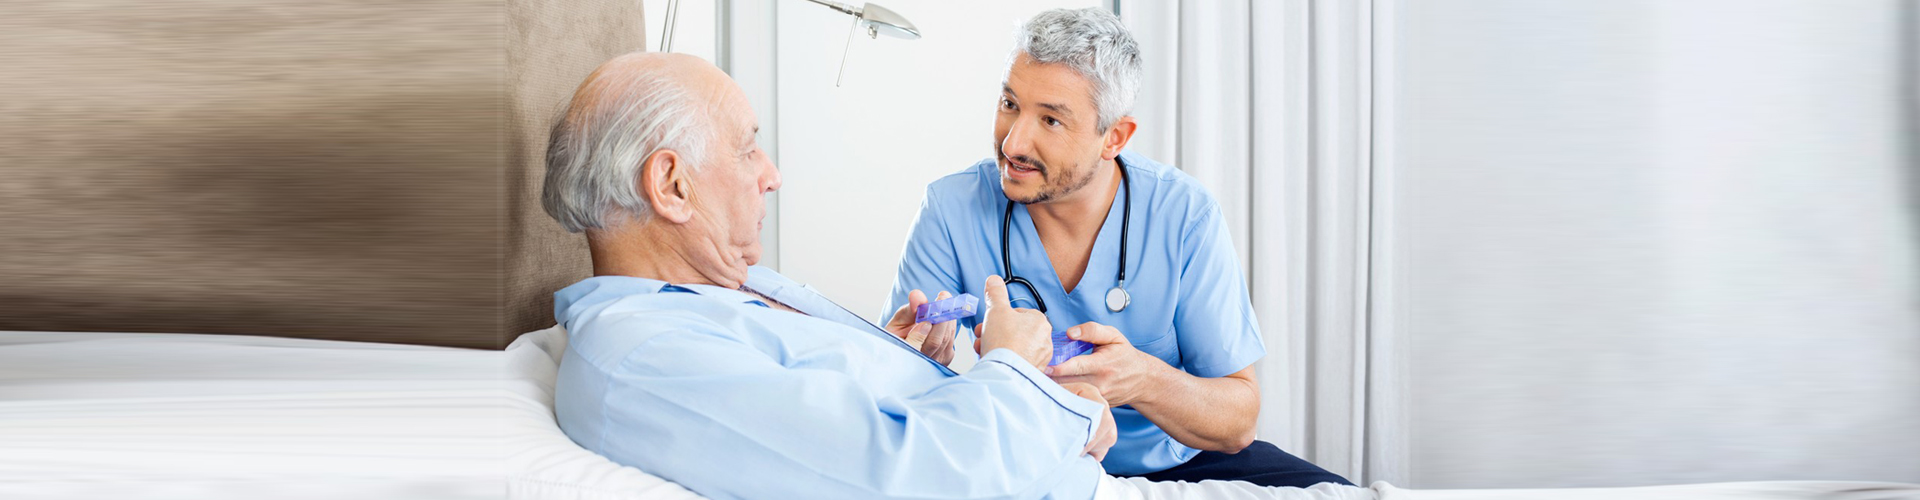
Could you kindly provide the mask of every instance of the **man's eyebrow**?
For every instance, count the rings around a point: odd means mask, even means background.
[[[1065,105],[1049,103],[1039,103],[1037,105],[1066,117],[1070,117],[1074,114]]]
[[[1064,105],[1051,103],[1037,103],[1038,106],[1047,109],[1064,117],[1069,117],[1073,116],[1071,110]],[[1003,93],[1013,96],[1017,98],[1017,94],[1013,91],[1008,83],[1003,82]]]

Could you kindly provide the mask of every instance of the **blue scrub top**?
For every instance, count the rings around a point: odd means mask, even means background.
[[[1104,297],[1116,283],[1124,190],[1116,190],[1116,198],[1100,230],[1083,276],[1072,293],[1065,291],[1046,254],[1024,205],[1015,204],[1008,246],[1016,274],[1031,281],[1048,307],[1047,317],[1057,331],[1090,321],[1116,327],[1135,347],[1195,376],[1213,378],[1239,372],[1266,354],[1230,235],[1216,201],[1196,180],[1181,171],[1128,151],[1118,156],[1130,179],[1132,202],[1126,264],[1131,305],[1119,313],[1108,312]],[[883,318],[906,302],[909,291],[968,293],[983,297],[986,277],[1004,274],[1001,258],[1001,223],[1006,203],[996,162],[989,158],[930,184],[906,246]],[[1180,444],[1134,409],[1124,406],[1113,409],[1120,438],[1101,464],[1112,474],[1135,475],[1161,471],[1186,462],[1200,451]],[[963,320],[956,346],[969,346],[975,317]],[[1017,307],[1033,307],[1023,286],[1008,286]]]

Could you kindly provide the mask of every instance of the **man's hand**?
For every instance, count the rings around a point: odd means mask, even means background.
[[[1084,383],[1067,383],[1060,386],[1079,396],[1102,404],[1101,418],[1093,438],[1089,441],[1083,453],[1093,456],[1097,460],[1103,460],[1109,450],[1117,441],[1117,431],[1115,422],[1106,400],[1100,395],[1100,391],[1092,385]]]
[[[976,351],[984,354],[1000,348],[1009,349],[1036,367],[1044,369],[1052,355],[1051,326],[1045,315],[1037,310],[1014,308],[1010,303],[1005,283],[1000,276],[990,276],[985,285],[988,309],[984,320],[976,330],[979,340],[976,344]]]
[[[1067,329],[1067,334],[1070,338],[1091,343],[1097,346],[1093,352],[1070,359],[1045,371],[1049,376],[1063,385],[1070,383],[1086,383],[1097,387],[1104,399],[1112,406],[1129,405],[1160,393],[1170,372],[1176,370],[1158,358],[1134,348],[1123,334],[1113,327],[1093,322],[1088,322]]]
[[[919,306],[929,302],[924,293],[919,290],[914,290],[909,293],[909,302],[896,311],[885,327],[888,332],[903,340],[943,365],[949,365],[954,357],[953,343],[957,329],[957,320],[951,320],[937,324],[919,323],[914,322]],[[941,291],[935,300],[943,300],[949,297],[949,292]]]

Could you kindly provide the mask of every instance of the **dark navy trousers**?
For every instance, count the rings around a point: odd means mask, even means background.
[[[1203,451],[1184,464],[1162,471],[1136,476],[1153,481],[1180,481],[1197,482],[1205,480],[1226,480],[1245,481],[1264,486],[1291,487],[1305,488],[1323,482],[1352,485],[1348,480],[1292,455],[1267,442],[1255,440],[1251,445],[1237,453],[1231,454],[1209,451]]]

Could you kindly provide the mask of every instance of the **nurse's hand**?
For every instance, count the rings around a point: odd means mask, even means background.
[[[1128,405],[1157,394],[1171,371],[1178,371],[1161,359],[1134,348],[1123,334],[1113,327],[1093,322],[1087,322],[1070,328],[1066,331],[1069,338],[1096,344],[1095,350],[1046,369],[1046,373],[1058,383],[1086,383],[1097,387],[1110,406]]]
[[[1005,282],[998,276],[989,276],[985,286],[988,308],[981,327],[977,328],[979,340],[976,351],[985,354],[1001,348],[1009,349],[1038,368],[1045,368],[1052,355],[1051,326],[1044,313],[1033,309],[1015,308],[1010,303]]]
[[[1087,444],[1083,453],[1092,456],[1097,460],[1103,460],[1109,450],[1117,441],[1117,428],[1111,411],[1102,411],[1102,417],[1094,436]],[[1079,396],[1102,404],[1106,408],[1110,408],[1096,387],[1083,383],[1068,383],[1061,386]]]
[[[954,357],[953,343],[957,329],[957,320],[951,320],[937,324],[919,323],[914,322],[918,308],[929,301],[921,290],[914,290],[909,293],[909,302],[898,310],[888,322],[885,328],[888,332],[902,339],[936,361],[944,365],[950,365]],[[950,294],[943,291],[938,294],[935,300],[943,300],[949,298]]]

